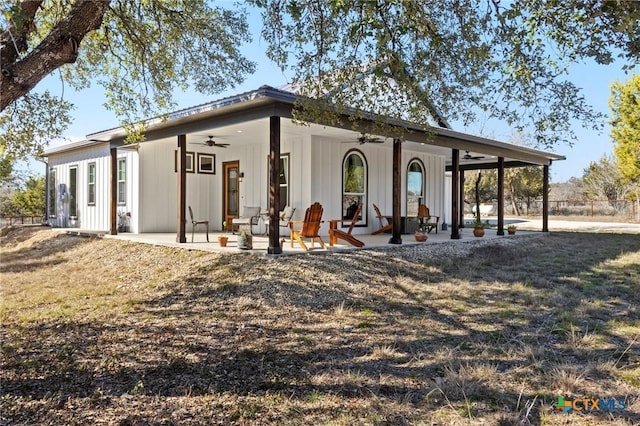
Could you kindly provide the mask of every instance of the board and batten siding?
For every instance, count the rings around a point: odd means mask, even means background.
[[[55,170],[56,176],[56,216],[48,218],[49,225],[53,227],[69,227],[105,231],[109,230],[109,190],[110,160],[108,147],[100,146],[53,154],[48,157],[48,170]],[[76,190],[77,206],[77,217],[74,221],[69,218],[68,199],[63,199],[59,191],[61,183],[68,191],[70,180],[70,171],[71,167],[77,167],[77,186]],[[88,166],[91,162],[96,164],[95,205],[88,205]]]
[[[307,174],[301,180],[313,178],[308,202],[303,208],[318,200],[323,206],[324,210],[323,216],[325,220],[342,218],[342,165],[346,154],[352,150],[357,150],[365,157],[367,165],[367,204],[364,213],[367,218],[367,226],[354,228],[353,233],[358,234],[370,233],[380,226],[372,206],[373,202],[378,206],[383,214],[392,214],[392,184],[393,156],[392,149],[389,145],[363,144],[346,144],[314,135],[312,139],[311,154],[307,158],[310,162]],[[419,158],[425,167],[425,202],[433,215],[444,216],[445,211],[444,198],[445,157],[432,155],[411,149],[411,144],[403,144],[401,175],[401,214],[406,215],[406,188],[407,168],[410,161]],[[325,222],[320,232],[326,235],[328,226]],[[291,158],[294,163],[299,160]]]

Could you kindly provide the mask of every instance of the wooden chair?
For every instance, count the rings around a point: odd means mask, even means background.
[[[359,247],[363,247],[364,243],[350,234],[359,218],[362,206],[358,205],[357,209],[351,219],[337,219],[329,221],[329,238],[330,246],[332,246],[338,242],[338,239],[342,239],[354,246]],[[350,222],[350,226],[346,232],[337,228],[338,223],[344,223],[346,222]]]
[[[316,202],[306,209],[304,221],[290,221],[289,223],[291,246],[293,248],[295,239],[305,251],[309,250],[301,238],[310,238],[312,247],[313,247],[315,240],[318,240],[323,249],[327,249],[325,244],[319,235],[320,226],[322,222],[321,219],[323,212],[323,208],[321,204]],[[302,222],[302,228],[299,230],[294,229],[294,224]]]
[[[195,220],[194,217],[191,206],[188,206],[190,217],[192,224],[192,244],[194,241],[194,235],[195,229],[197,225],[204,224],[206,228],[206,237],[208,243],[209,241],[209,233],[208,235],[209,221],[207,220]]]
[[[435,229],[437,235],[438,231],[439,216],[431,216],[429,209],[426,205],[420,204],[418,211],[418,216],[417,216],[419,220],[421,225],[427,225],[427,232],[431,232],[432,229]]]
[[[379,219],[381,227],[372,233],[372,235],[375,235],[392,230],[392,224],[388,217],[383,216],[380,211],[378,207],[374,203],[373,205],[374,210],[376,213],[376,217]],[[386,221],[386,226],[385,224]]]

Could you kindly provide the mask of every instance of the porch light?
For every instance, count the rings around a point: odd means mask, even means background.
[[[243,182],[244,176],[244,172],[240,172],[239,174],[239,178],[238,180],[239,182]]]

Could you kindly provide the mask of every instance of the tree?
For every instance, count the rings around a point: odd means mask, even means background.
[[[5,153],[16,159],[39,154],[46,140],[60,136],[68,124],[71,105],[62,99],[46,93],[34,93],[33,89],[46,76],[58,69],[63,83],[77,90],[89,87],[93,80],[105,87],[107,99],[106,106],[115,111],[125,124],[169,110],[174,105],[173,92],[176,87],[183,90],[192,85],[203,93],[216,93],[243,81],[245,75],[254,71],[254,64],[238,52],[241,44],[250,40],[245,14],[242,8],[231,10],[204,0],[0,0],[0,43],[1,84],[0,109],[0,147],[5,147]],[[131,139],[141,138],[140,127],[129,126]]]
[[[33,177],[32,175],[27,181],[24,189],[16,192],[13,196],[13,201],[23,215],[30,216],[44,216],[45,206],[46,182],[44,177],[40,176]]]
[[[570,133],[570,122],[575,119],[582,121],[586,127],[601,129],[602,116],[587,105],[578,88],[563,77],[572,63],[588,59],[604,64],[612,63],[616,51],[630,69],[639,62],[640,38],[637,22],[640,18],[640,3],[628,1],[540,0],[511,2],[468,0],[417,1],[395,0],[352,1],[340,0],[321,2],[314,0],[252,0],[253,4],[262,8],[266,24],[262,33],[270,45],[268,55],[284,68],[291,65],[295,73],[294,83],[301,93],[319,101],[303,103],[297,111],[301,118],[318,115],[323,101],[336,107],[338,112],[355,111],[356,118],[371,110],[380,115],[404,118],[418,123],[433,122],[444,124],[446,120],[471,122],[478,111],[484,111],[520,129],[529,128],[539,146],[549,147],[561,141],[570,142],[576,138]]]
[[[622,177],[627,181],[640,185],[640,74],[635,74],[625,83],[613,83],[611,87],[612,95],[609,100],[609,104],[612,111],[611,129],[611,135],[614,141],[614,150]]]
[[[597,199],[604,199],[608,200],[610,205],[615,208],[622,208],[616,201],[625,199],[629,196],[633,186],[626,183],[620,171],[615,157],[603,155],[597,162],[591,162],[589,166],[584,170],[583,179],[583,186],[586,198]]]
[[[519,216],[522,214],[520,207],[521,203],[525,203],[528,211],[532,201],[540,197],[543,193],[543,172],[540,166],[529,166],[527,167],[509,168],[505,170],[504,180],[505,186],[505,200],[511,202],[514,213]],[[497,185],[497,171],[496,169],[482,171],[482,180],[479,185],[478,189],[481,202],[490,202],[498,198]],[[465,175],[465,199],[469,198],[474,199],[475,195],[475,180],[478,172],[472,171]]]

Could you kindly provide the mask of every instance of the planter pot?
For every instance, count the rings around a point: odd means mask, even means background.
[[[219,240],[220,247],[225,247],[227,246],[228,238],[229,237],[225,237],[221,236],[222,237],[218,237],[218,242]]]
[[[509,235],[513,235],[517,232],[516,231],[515,229],[507,229]]]
[[[428,237],[427,233],[425,232],[416,231],[414,234],[414,237],[417,242],[423,242],[427,241]]]
[[[251,250],[252,248],[252,235],[247,233],[242,233],[238,235],[238,237],[237,244],[239,249],[246,250]]]
[[[476,237],[482,237],[485,235],[485,231],[484,228],[474,228],[473,231],[473,235]]]

